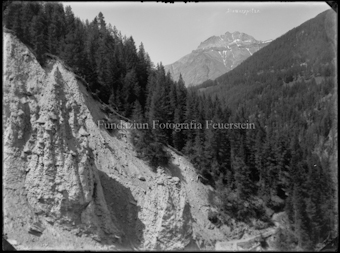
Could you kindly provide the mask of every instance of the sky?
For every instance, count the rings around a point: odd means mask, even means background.
[[[76,17],[84,21],[87,19],[91,22],[101,11],[104,15],[106,23],[116,27],[124,35],[133,37],[137,48],[142,42],[146,51],[150,56],[151,60],[156,64],[160,62],[164,65],[173,63],[197,48],[200,43],[212,36],[218,36],[228,32],[239,31],[252,36],[258,40],[264,40],[275,39],[320,13],[331,8],[324,2],[205,2],[191,3],[175,2],[174,4],[157,2],[63,2],[64,6],[70,5]]]

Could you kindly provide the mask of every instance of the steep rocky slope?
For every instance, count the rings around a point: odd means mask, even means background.
[[[219,36],[212,36],[200,44],[197,49],[172,64],[165,66],[166,71],[169,71],[174,79],[178,80],[181,73],[186,86],[197,85],[209,79],[213,80],[223,74],[233,69],[250,56],[263,47],[267,45],[270,41],[259,41],[244,33],[236,32],[233,33],[227,32],[223,35]]]
[[[111,116],[100,110],[101,104],[90,96],[84,84],[59,60],[53,58],[42,68],[31,51],[12,34],[6,32],[3,37],[4,41],[3,109],[4,177],[3,175],[4,231],[10,240],[15,240],[18,249],[150,249],[167,250],[192,249],[213,249],[216,241],[222,241],[231,230],[225,226],[218,228],[212,225],[208,219],[208,210],[214,209],[209,200],[214,191],[197,181],[197,175],[192,165],[183,157],[170,150],[171,162],[167,168],[159,168],[157,173],[153,172],[146,163],[138,159],[129,140],[130,131],[122,129],[113,134],[98,126],[98,120]]]

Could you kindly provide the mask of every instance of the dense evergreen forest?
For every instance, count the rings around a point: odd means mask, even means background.
[[[317,243],[325,239],[334,226],[334,195],[330,167],[330,156],[334,151],[332,145],[325,144],[332,132],[334,113],[334,55],[331,37],[321,26],[326,18],[325,13],[284,35],[253,55],[233,71],[213,81],[204,84],[205,93],[196,88],[187,90],[181,78],[176,83],[160,64],[154,65],[141,43],[137,50],[133,37],[124,37],[117,28],[106,23],[102,12],[90,22],[75,17],[70,7],[64,8],[62,4],[52,3],[17,2],[3,6],[3,23],[34,51],[40,64],[45,66],[49,54],[58,56],[89,84],[89,91],[124,117],[140,122],[180,123],[200,122],[203,128],[181,130],[156,128],[142,131],[135,131],[133,141],[139,156],[149,162],[153,168],[168,163],[169,158],[164,149],[165,144],[172,146],[186,155],[206,182],[215,188],[221,198],[219,219],[226,224],[229,218],[251,223],[252,218],[268,222],[272,212],[286,211],[291,225],[280,233],[281,249],[285,250],[294,249],[297,245],[303,249],[314,249]],[[219,129],[205,128],[206,120],[217,122],[255,122],[255,129]]]

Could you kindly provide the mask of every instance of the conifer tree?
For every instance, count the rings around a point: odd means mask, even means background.
[[[15,16],[14,21],[13,19],[12,29],[19,38],[22,38],[23,36],[23,27],[21,19],[22,19],[23,11],[21,6],[19,5],[14,14]]]
[[[145,123],[144,120],[143,112],[142,107],[138,100],[135,100],[133,108],[132,116],[132,120],[133,120],[137,123]]]

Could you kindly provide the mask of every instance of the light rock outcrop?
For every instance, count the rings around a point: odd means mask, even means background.
[[[172,156],[171,164],[162,172],[154,173],[145,162],[138,159],[129,140],[129,131],[123,129],[113,134],[98,126],[98,121],[109,116],[100,109],[100,103],[92,98],[88,93],[85,86],[63,64],[60,60],[52,59],[43,67],[38,63],[34,54],[12,34],[4,33],[3,117],[4,169],[4,232],[8,234],[8,238],[17,240],[19,249],[85,249],[104,250],[129,249],[160,250],[201,249],[213,249],[215,240],[224,238],[223,229],[209,229],[208,210],[210,189],[193,179],[197,178],[194,168],[186,159],[169,150]],[[36,234],[28,232],[37,230]]]
[[[149,249],[158,250],[164,249],[171,250],[179,250],[185,248],[190,243],[192,234],[192,222],[189,204],[187,201],[187,197],[184,188],[165,178],[164,174],[159,170],[156,178],[164,184],[152,183],[150,186],[150,190],[143,201],[141,219],[146,224],[151,224],[144,231],[144,238],[149,238],[149,240],[145,242],[145,247]],[[168,232],[172,230],[172,234]]]
[[[57,223],[66,226],[77,226],[81,230],[90,232],[98,237],[114,236],[122,234],[115,225],[107,207],[91,148],[87,137],[78,132],[82,128],[90,128],[91,117],[86,121],[81,120],[82,116],[91,114],[84,102],[84,95],[79,92],[78,84],[72,73],[68,72],[60,62],[50,62],[46,69],[41,68],[33,53],[12,35],[5,33],[5,41],[4,110],[4,123],[5,189],[12,188],[14,196],[19,189],[25,196],[16,208],[21,211],[22,205],[28,207],[34,217],[44,223],[52,224]],[[13,206],[5,206],[5,215],[13,216]],[[11,192],[5,191],[5,204],[10,203],[9,199],[17,197],[12,196]],[[31,95],[27,96],[28,91]]]

